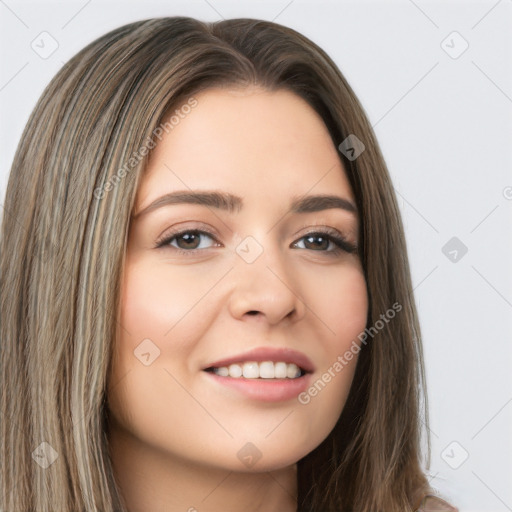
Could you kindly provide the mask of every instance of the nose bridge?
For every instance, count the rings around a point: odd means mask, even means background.
[[[239,242],[236,246],[235,285],[231,299],[231,311],[234,316],[241,317],[247,313],[260,312],[272,323],[276,323],[292,313],[296,316],[303,316],[303,304],[298,295],[298,287],[286,262],[286,252],[276,238],[276,233],[271,231],[266,233],[239,237]]]

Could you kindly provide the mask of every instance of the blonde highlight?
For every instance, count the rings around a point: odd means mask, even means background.
[[[398,316],[362,347],[350,395],[336,427],[322,444],[298,463],[298,511],[351,511],[364,512],[412,510],[430,489],[422,468],[420,440],[423,423],[428,424],[420,328],[412,288],[403,225],[388,171],[372,128],[357,97],[333,61],[316,44],[288,27],[261,20],[235,19],[209,23],[183,17],[146,19],[117,28],[89,44],[63,66],[42,94],[24,130],[13,161],[5,199],[0,242],[1,386],[0,509],[5,510],[80,510],[127,511],[117,485],[109,456],[106,390],[117,382],[107,382],[117,328],[121,278],[129,226],[138,186],[151,154],[151,149],[131,166],[128,162],[181,105],[200,91],[215,87],[245,87],[254,84],[269,90],[287,89],[304,98],[322,117],[336,146],[352,133],[364,141],[366,149],[356,160],[343,159],[361,217],[361,254],[369,295],[368,327],[396,302],[404,307]],[[41,467],[31,454],[46,441],[59,456],[48,468]]]

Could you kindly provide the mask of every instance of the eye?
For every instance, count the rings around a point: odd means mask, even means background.
[[[334,229],[330,228],[324,228],[308,233],[291,245],[300,249],[307,249],[317,252],[323,252],[335,257],[341,253],[357,253],[357,246],[347,240],[341,233]],[[214,235],[207,231],[196,229],[188,229],[164,235],[164,237],[156,242],[156,248],[171,248],[179,253],[187,256],[192,255],[199,251],[208,249],[214,246],[201,247],[201,239],[205,237],[216,241],[216,246],[220,245]],[[299,243],[304,239],[304,247],[298,247]]]
[[[190,229],[165,235],[163,239],[157,242],[156,247],[157,248],[168,246],[173,247],[181,253],[189,253],[205,249],[205,247],[200,247],[200,245],[201,237],[205,236],[214,240],[216,240],[213,234],[206,231],[195,229]],[[178,244],[177,247],[171,243],[176,240]]]
[[[305,240],[305,246],[310,244],[317,249],[311,249],[317,252],[325,252],[334,255],[338,255],[342,252],[353,253],[357,253],[357,246],[350,242],[340,233],[338,231],[331,228],[321,228],[323,229],[311,232],[303,236],[300,240]],[[292,245],[297,246],[298,242],[296,242]],[[330,250],[322,250],[325,249],[329,249],[329,247],[333,248]],[[319,243],[314,242],[315,238]]]

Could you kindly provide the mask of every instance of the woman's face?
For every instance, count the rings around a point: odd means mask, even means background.
[[[332,430],[344,406],[355,369],[356,357],[342,366],[337,359],[358,342],[357,335],[365,329],[368,303],[365,279],[359,257],[347,248],[358,243],[358,215],[347,206],[356,202],[338,154],[321,119],[303,99],[287,91],[270,92],[253,88],[240,90],[211,89],[195,96],[197,106],[182,109],[153,151],[147,172],[141,180],[131,224],[122,281],[118,331],[108,395],[110,413],[115,425],[112,435],[121,435],[166,460],[239,471],[266,471],[294,464],[320,444]],[[180,201],[180,197],[154,204],[161,196],[179,191],[186,194],[210,192],[239,197],[218,204]],[[280,350],[289,349],[303,355],[295,361],[312,372],[296,379],[281,377],[287,372],[294,376],[293,355]],[[220,376],[205,370],[213,366],[230,367],[230,376]],[[320,195],[338,196],[339,203],[306,199]],[[262,348],[270,350],[259,358],[244,353]],[[345,238],[348,245],[337,246],[332,234]],[[299,211],[289,210],[298,201],[305,201]],[[241,367],[242,377],[234,377]]]

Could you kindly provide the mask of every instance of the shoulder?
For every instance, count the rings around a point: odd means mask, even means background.
[[[414,512],[458,512],[458,509],[454,507],[444,500],[434,495],[431,494],[424,496],[419,506]]]

